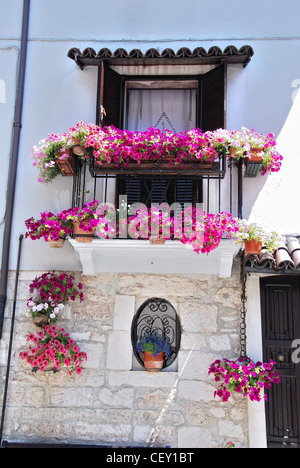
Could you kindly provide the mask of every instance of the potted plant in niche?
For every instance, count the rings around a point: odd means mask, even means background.
[[[141,358],[144,363],[145,370],[152,372],[159,372],[162,368],[165,360],[169,358],[171,354],[171,346],[169,341],[162,335],[154,332],[150,335],[141,337],[135,347]]]
[[[262,226],[261,226],[256,223],[252,223],[245,220],[236,220],[238,228],[236,232],[233,234],[233,238],[236,243],[240,244],[244,244],[245,250],[245,255],[260,255],[263,245],[268,251],[273,252],[280,244],[281,240],[281,236],[274,231],[270,232],[265,231]]]

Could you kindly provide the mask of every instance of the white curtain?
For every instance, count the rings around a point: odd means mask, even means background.
[[[196,127],[196,90],[188,89],[174,89],[170,90],[164,89],[158,89],[146,90],[129,90],[128,97],[128,107],[127,122],[126,129],[133,131],[142,131],[152,127],[163,130],[168,129],[175,133],[189,130]]]

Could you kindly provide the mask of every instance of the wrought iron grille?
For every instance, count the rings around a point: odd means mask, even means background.
[[[136,343],[142,338],[155,334],[162,336],[170,343],[171,349],[171,355],[164,363],[164,368],[170,366],[175,361],[180,347],[181,337],[181,325],[177,314],[174,308],[170,302],[164,299],[158,298],[151,298],[142,304],[135,315],[132,323],[131,336],[134,354],[138,362],[143,366],[144,364],[141,358],[135,348]]]

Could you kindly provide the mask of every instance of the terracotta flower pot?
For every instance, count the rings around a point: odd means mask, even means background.
[[[144,351],[144,353],[141,353],[140,356],[144,363],[145,370],[149,372],[160,372],[163,366],[164,362],[166,358],[165,357],[164,352],[161,352],[156,356],[147,351]]]
[[[150,236],[149,238],[150,244],[155,245],[164,245],[165,243],[165,239],[161,237]]]
[[[230,156],[234,158],[235,156],[236,158],[236,151],[234,147],[230,146],[229,148]]]
[[[74,223],[74,231],[75,241],[85,243],[92,242],[96,228],[95,228],[91,231],[86,231],[80,228],[78,223]]]
[[[85,152],[85,150],[83,146],[81,144],[80,140],[74,138],[73,140],[74,146],[72,148],[73,153],[78,156],[83,156]]]
[[[60,238],[57,240],[49,240],[48,242],[50,247],[53,248],[62,248],[64,244],[65,240],[65,239]]]
[[[71,150],[67,149],[64,153],[60,152],[55,160],[56,165],[59,167],[60,171],[63,176],[73,176],[75,173],[76,163],[75,158]],[[59,159],[60,157],[64,155],[65,154],[69,155],[68,156],[68,157],[64,159]]]
[[[248,240],[250,241],[245,242],[245,254],[248,255],[258,255],[261,253],[262,247],[262,243],[254,240],[255,239]]]
[[[261,148],[251,148],[250,152],[250,156],[249,160],[252,161],[261,162],[263,159],[263,149]]]

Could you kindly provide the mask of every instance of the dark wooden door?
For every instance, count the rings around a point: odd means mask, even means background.
[[[265,403],[266,409],[267,443],[269,448],[300,448],[300,362],[300,349],[297,354],[296,340],[300,340],[300,276],[273,276],[271,277],[261,278],[261,293],[262,327],[264,360],[274,360],[281,377],[281,383],[268,390],[268,402]]]

